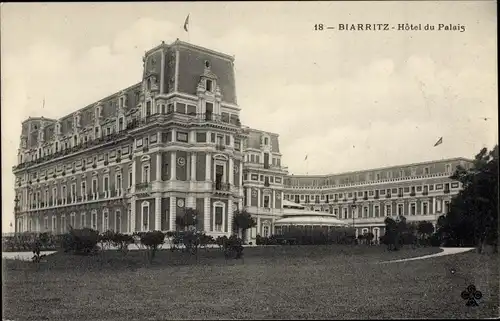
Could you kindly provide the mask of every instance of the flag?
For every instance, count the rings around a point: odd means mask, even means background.
[[[435,147],[439,145],[442,144],[443,140],[443,137],[440,137],[438,141],[434,144],[434,148]]]
[[[43,98],[43,103],[42,108],[44,108],[45,104],[45,98]]]
[[[184,25],[184,29],[187,33],[188,32],[189,22],[189,14],[188,14],[185,21]]]
[[[307,160],[308,156],[309,155],[306,155],[304,160]]]

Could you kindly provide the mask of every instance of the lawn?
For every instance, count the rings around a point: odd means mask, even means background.
[[[4,318],[17,320],[144,320],[201,319],[338,319],[373,318],[480,318],[498,316],[498,258],[472,252],[435,258],[398,263],[377,264],[382,261],[420,256],[441,251],[435,248],[405,249],[395,253],[387,252],[383,246],[280,246],[246,248],[244,260],[225,261],[222,253],[215,249],[200,252],[198,259],[183,253],[172,253],[168,250],[160,251],[153,265],[148,265],[144,251],[131,251],[124,259],[118,251],[107,251],[95,257],[72,256],[59,253],[49,257],[36,272],[33,262],[3,261],[4,275]],[[472,282],[484,294],[479,307],[467,307],[459,295]],[[449,272],[453,267],[457,273]]]

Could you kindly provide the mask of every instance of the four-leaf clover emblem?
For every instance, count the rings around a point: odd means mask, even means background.
[[[461,294],[462,299],[466,300],[466,306],[478,306],[478,300],[482,299],[482,295],[481,291],[477,290],[475,286],[473,285],[469,285],[466,290],[464,290]]]

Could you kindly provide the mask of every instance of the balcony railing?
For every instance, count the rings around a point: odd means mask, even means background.
[[[217,182],[213,183],[213,190],[216,191],[230,192],[231,191],[230,184],[226,183]]]
[[[14,166],[14,170],[21,169],[31,166],[43,163],[47,161],[68,155],[72,154],[79,151],[83,150],[106,143],[112,142],[117,140],[127,135],[126,130],[121,132],[114,132],[109,135],[103,136],[77,145],[73,147],[62,150],[49,155],[46,155],[38,159],[22,163]],[[130,127],[126,129],[131,129]]]
[[[151,182],[144,182],[142,183],[137,183],[135,186],[136,193],[137,192],[141,192],[150,190],[152,185]]]

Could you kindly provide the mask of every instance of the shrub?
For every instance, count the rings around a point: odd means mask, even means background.
[[[242,245],[242,239],[234,235],[233,234],[230,238],[225,237],[223,246],[224,250],[224,254],[226,259],[232,257],[234,257],[234,259],[238,259],[242,258],[243,254],[243,250],[244,248]]]
[[[97,249],[97,244],[99,240],[99,233],[94,230],[89,228],[77,229],[70,228],[69,232],[63,235],[62,242],[62,246],[65,252],[71,252],[74,254],[81,254],[86,255],[95,252]]]
[[[132,235],[130,235],[119,233],[115,233],[111,236],[110,240],[113,245],[117,247],[120,252],[124,254],[128,253],[129,245],[134,243],[135,241]]]
[[[107,245],[108,247],[113,243],[112,241],[114,238],[116,234],[115,232],[109,230],[99,235],[99,241],[101,244],[101,248],[103,248],[104,249]]]
[[[165,239],[165,235],[163,232],[159,231],[155,231],[145,232],[141,235],[140,240],[141,244],[145,246],[148,250],[148,254],[150,263],[152,262],[160,245],[164,243]]]

